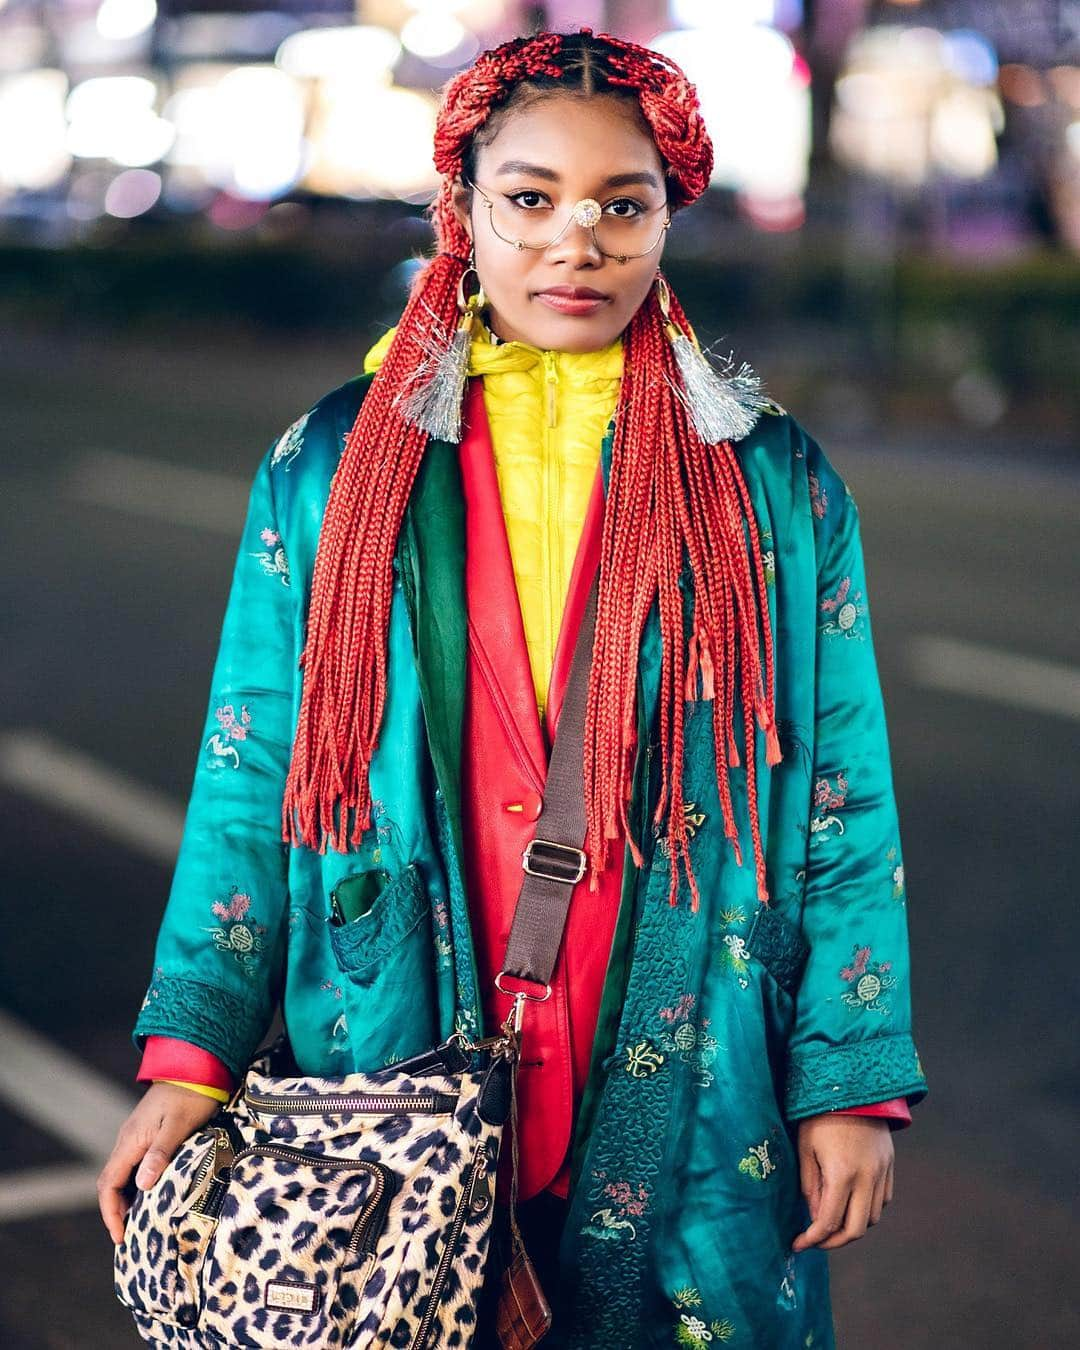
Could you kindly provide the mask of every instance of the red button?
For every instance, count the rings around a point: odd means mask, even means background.
[[[504,810],[513,813],[530,822],[537,820],[542,812],[543,800],[541,796],[534,791],[528,791],[518,800],[504,803]]]

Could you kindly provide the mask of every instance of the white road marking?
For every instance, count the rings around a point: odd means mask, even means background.
[[[906,656],[909,673],[920,684],[1028,710],[1080,721],[1080,670],[1075,667],[951,637],[921,635],[913,639]]]
[[[137,1097],[114,1084],[65,1050],[0,1009],[0,1098],[14,1111],[74,1148],[78,1153],[101,1164],[112,1150],[118,1129],[137,1101]]]
[[[37,731],[19,730],[0,734],[0,783],[37,800],[50,808],[61,809],[100,829],[158,863],[171,867],[175,863],[186,811],[167,796]]]
[[[188,467],[109,450],[88,450],[79,457],[65,481],[66,494],[77,500],[136,515],[238,539],[244,522],[251,483],[233,475]]]
[[[0,1223],[37,1218],[46,1214],[68,1212],[97,1207],[96,1180],[99,1168],[76,1163],[22,1171],[16,1174],[0,1174]]]

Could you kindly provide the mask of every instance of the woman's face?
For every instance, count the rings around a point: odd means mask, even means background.
[[[488,321],[494,333],[504,341],[519,340],[541,348],[581,352],[598,350],[614,341],[646,297],[659,267],[665,239],[666,191],[663,162],[648,129],[629,101],[610,96],[555,95],[509,111],[493,138],[477,150],[475,178],[478,185],[507,212],[535,209],[554,222],[551,235],[567,221],[572,205],[588,197],[597,201],[606,215],[650,211],[645,248],[659,234],[659,241],[649,253],[622,263],[598,251],[590,229],[571,221],[559,239],[544,248],[518,249],[495,234],[483,197],[474,190],[470,209],[465,187],[455,185],[454,210],[473,241],[477,271],[489,302]],[[550,289],[589,289],[603,297],[592,311],[573,313],[556,307],[557,300],[543,298]],[[514,197],[516,206],[501,200]]]

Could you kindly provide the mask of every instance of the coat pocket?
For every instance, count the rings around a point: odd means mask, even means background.
[[[412,861],[375,893],[365,896],[366,911],[344,924],[327,923],[335,963],[345,978],[345,1002],[353,1070],[367,1071],[430,1048],[436,1039],[435,951],[430,896],[419,865]],[[338,888],[350,885],[354,879],[345,877]]]
[[[810,948],[799,927],[769,906],[759,905],[745,941],[747,951],[759,961],[775,982],[790,998],[795,999]]]
[[[763,1005],[765,1041],[778,1109],[782,1100],[783,1086],[787,1070],[788,1043],[795,1015],[795,1001],[810,948],[798,925],[766,905],[759,905],[745,941],[746,952],[762,967],[761,994]]]
[[[331,922],[329,926],[331,942],[339,969],[362,984],[371,968],[382,963],[399,944],[414,936],[418,928],[423,928],[425,936],[430,937],[430,902],[418,865],[410,862],[395,878],[383,873],[361,873],[343,878],[332,894],[332,903],[337,909],[339,893],[358,884],[369,884],[373,876],[385,877],[385,885],[366,897],[364,913],[343,923]]]
[[[385,1223],[395,1180],[388,1168],[376,1162],[328,1157],[276,1144],[257,1144],[241,1150],[233,1159],[227,1190],[222,1199],[211,1246],[203,1267],[203,1310],[198,1325],[228,1345],[265,1348],[283,1345],[316,1346],[347,1343],[365,1283],[374,1269],[376,1245]]]

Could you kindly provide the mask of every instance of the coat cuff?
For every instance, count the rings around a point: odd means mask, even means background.
[[[788,1120],[855,1107],[902,1096],[910,1107],[927,1095],[927,1084],[912,1037],[907,1033],[897,1033],[820,1049],[794,1048],[789,1054],[785,1091],[784,1112]]]
[[[218,1057],[198,1046],[184,1040],[158,1035],[147,1036],[146,1045],[136,1080],[140,1082],[162,1079],[194,1084],[230,1091],[233,1083],[231,1072]]]
[[[132,1033],[134,1044],[141,1052],[148,1037],[159,1036],[186,1041],[207,1051],[220,1060],[237,1079],[245,1073],[255,1049],[267,1029],[270,1018],[263,1015],[262,1005],[247,1001],[220,987],[156,973],[147,993]]]

